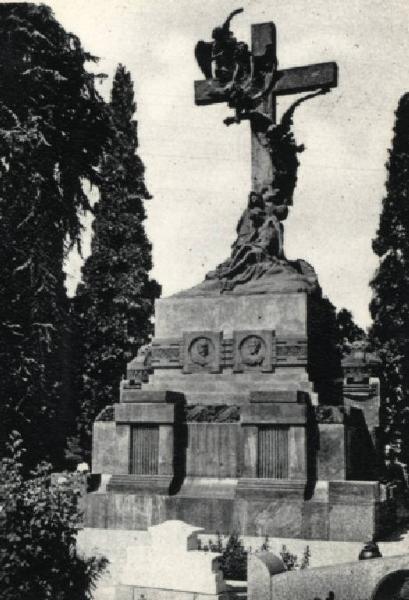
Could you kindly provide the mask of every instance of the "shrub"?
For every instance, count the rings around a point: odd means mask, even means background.
[[[51,482],[51,465],[44,463],[38,465],[28,478],[24,477],[21,460],[24,452],[20,435],[13,431],[8,444],[8,455],[0,461],[0,588],[2,592],[1,600],[89,600],[98,577],[107,564],[107,559],[90,558],[86,559],[78,555],[76,548],[76,535],[80,527],[81,514],[78,509],[78,500],[79,492],[72,483],[72,477],[68,475],[60,480],[57,486]]]
[[[238,580],[243,581],[247,580],[247,553],[239,537],[238,533],[234,532],[229,537],[226,547],[223,552],[220,561],[220,565],[225,579]]]

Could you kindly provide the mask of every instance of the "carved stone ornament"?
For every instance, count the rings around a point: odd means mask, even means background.
[[[265,344],[263,340],[260,336],[250,335],[242,340],[239,350],[242,363],[248,366],[261,366],[265,359],[266,355],[266,351]]]
[[[261,331],[250,331],[234,332],[234,371],[236,372],[257,370],[262,371],[273,371],[273,344],[274,332],[270,330],[263,330]]]
[[[203,332],[188,332],[184,333],[184,355],[183,372],[190,373],[199,371],[220,372],[221,342],[222,336],[221,332],[201,331]]]

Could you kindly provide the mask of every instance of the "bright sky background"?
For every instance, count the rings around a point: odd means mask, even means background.
[[[315,266],[324,292],[338,308],[347,307],[361,325],[369,325],[368,305],[371,293],[368,284],[378,263],[370,247],[378,222],[386,175],[385,168],[396,108],[400,96],[409,89],[409,3],[405,0],[208,0],[69,0],[53,0],[49,2],[64,27],[78,35],[86,49],[102,58],[96,70],[107,72],[110,79],[99,87],[108,99],[112,75],[118,62],[125,64],[134,77],[138,108],[140,155],[145,164],[148,188],[154,197],[148,204],[147,232],[153,244],[154,275],[163,286],[163,296],[200,282],[208,271],[228,256],[237,221],[246,203],[250,185],[250,137],[247,123],[226,128],[221,121],[230,112],[226,106],[195,107],[193,100],[193,80],[202,77],[195,63],[193,50],[197,39],[210,39],[212,27],[221,23],[230,11],[243,5],[245,12],[234,19],[232,28],[238,38],[249,41],[250,24],[273,20],[277,26],[279,63],[281,68],[333,60],[339,64],[339,87],[328,94],[303,104],[295,113],[296,142],[305,144],[306,150],[300,157],[299,179],[290,216],[285,223],[285,243],[288,258],[304,258]],[[69,264],[71,289],[78,278],[80,261],[77,256]],[[287,99],[279,102],[279,116],[288,103]],[[85,236],[85,249],[90,235],[89,230]]]

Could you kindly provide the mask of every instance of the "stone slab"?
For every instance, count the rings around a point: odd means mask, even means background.
[[[122,403],[114,405],[115,413],[115,421],[118,423],[174,423],[174,405],[164,404],[146,404]]]
[[[233,531],[237,531],[242,535],[253,536],[288,537],[306,539],[326,539],[344,541],[356,540],[361,543],[377,534],[379,529],[379,512],[377,504],[360,506],[353,504],[331,505],[327,502],[303,501],[303,485],[298,489],[262,489],[256,480],[254,487],[238,485],[236,495],[231,488],[224,494],[215,493],[211,498],[208,489],[204,495],[195,494],[188,495],[189,491],[173,496],[168,496],[140,491],[139,493],[122,493],[88,494],[85,526],[119,529],[145,529],[151,525],[157,524],[169,519],[179,519],[197,524],[209,533],[219,532],[227,536]]]
[[[157,300],[155,306],[155,335],[159,338],[180,337],[182,332],[205,330],[222,331],[225,336],[232,335],[235,330],[270,329],[274,330],[277,336],[284,336],[288,335],[306,337],[307,333],[306,322],[306,310],[307,300],[305,291],[298,293],[284,293],[245,295],[206,297],[173,297]]]
[[[353,504],[330,504],[329,511],[329,535],[331,539],[343,541],[351,539],[354,535],[356,539],[369,540],[377,533],[376,516],[376,504],[367,505]]]
[[[254,391],[250,392],[250,403],[295,403],[305,401],[305,394],[296,390],[273,390],[269,391]]]
[[[318,464],[318,478],[321,480],[344,480],[346,476],[345,441],[345,429],[343,424],[319,424],[319,441]]]
[[[183,394],[179,394],[176,392],[165,390],[167,391],[155,391],[121,388],[121,402],[150,403],[173,403],[185,400]]]
[[[288,403],[274,404],[268,403],[266,404],[258,403],[256,404],[251,404],[243,408],[241,412],[241,422],[244,424],[264,424],[262,423],[274,424],[305,425],[307,420],[307,406],[302,404]]]
[[[329,481],[329,500],[330,504],[347,504],[356,505],[368,503],[373,503],[380,499],[380,484],[375,481]]]
[[[116,469],[116,427],[115,422],[95,421],[93,427],[92,450],[92,473],[97,474],[108,473],[114,473]]]

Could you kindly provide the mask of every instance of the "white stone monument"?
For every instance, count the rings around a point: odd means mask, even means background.
[[[204,530],[178,520],[171,520],[148,528],[148,533],[146,545],[131,545],[127,550],[126,561],[119,578],[117,598],[134,598],[136,590],[140,592],[138,597],[143,593],[156,590],[155,597],[160,597],[159,590],[166,591],[169,598],[169,592],[179,592],[177,597],[181,597],[181,593],[204,595],[209,598],[217,598],[227,590],[219,564],[218,558],[220,554],[211,553],[198,550],[198,534]]]

